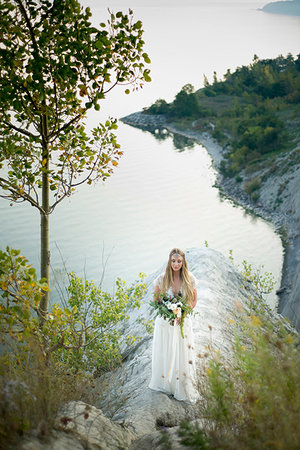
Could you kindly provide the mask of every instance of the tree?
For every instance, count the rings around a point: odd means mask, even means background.
[[[196,115],[199,111],[199,106],[196,98],[194,92],[194,88],[191,84],[187,84],[182,87],[180,92],[176,94],[175,99],[173,103],[173,107],[170,113],[178,117],[188,116],[188,117]]]
[[[60,202],[72,193],[77,186],[109,177],[122,154],[112,131],[117,128],[115,120],[110,120],[94,129],[90,136],[86,133],[83,121],[89,109],[99,110],[101,101],[109,91],[119,84],[132,84],[136,89],[145,81],[150,81],[149,70],[144,67],[150,62],[148,55],[143,52],[142,21],[133,22],[133,12],[111,14],[107,24],[101,23],[99,29],[92,26],[90,22],[91,13],[89,8],[83,9],[76,0],[2,0],[0,7],[0,166],[4,173],[0,178],[1,196],[15,202],[26,201],[39,210],[41,218],[41,276],[49,283],[50,252],[49,247],[49,216]],[[41,318],[47,313],[49,293],[45,292],[39,307]],[[129,93],[128,87],[124,93]]]

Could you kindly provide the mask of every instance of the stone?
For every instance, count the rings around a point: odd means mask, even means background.
[[[21,445],[17,447],[20,450],[85,450],[86,448],[83,444],[78,441],[73,435],[66,434],[65,432],[53,431],[50,436],[48,436],[42,439],[34,438],[27,439],[23,441]]]
[[[85,443],[86,448],[94,450],[98,449],[109,450],[124,448],[128,448],[131,442],[135,438],[134,434],[125,427],[115,423],[104,416],[101,410],[95,407],[80,401],[74,401],[67,404],[57,418],[57,427],[64,431],[71,433],[81,442]]]
[[[142,341],[137,350],[127,351],[123,348],[126,358],[122,366],[113,373],[107,374],[98,381],[99,400],[96,404],[101,410],[115,422],[121,423],[138,436],[154,433],[163,426],[168,428],[177,426],[185,419],[193,420],[196,415],[197,407],[176,400],[170,396],[148,389],[151,375],[152,337],[147,335],[144,327],[138,320],[155,316],[149,305],[153,295],[153,281],[164,269],[167,261],[156,272],[147,278],[147,291],[144,297],[141,309],[131,312],[131,317],[122,331],[125,339],[128,334],[140,336]],[[198,281],[198,302],[195,310],[197,314],[193,319],[193,325],[198,365],[197,370],[201,371],[204,354],[209,352],[212,346],[230,357],[231,347],[231,336],[229,318],[236,310],[238,304],[245,304],[248,297],[250,286],[244,286],[242,277],[235,269],[229,260],[220,253],[210,248],[194,248],[186,251],[189,270],[194,274]]]

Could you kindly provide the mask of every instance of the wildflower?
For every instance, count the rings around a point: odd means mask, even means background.
[[[251,324],[255,327],[260,327],[262,326],[262,322],[261,321],[257,316],[253,315],[250,316],[251,320]]]

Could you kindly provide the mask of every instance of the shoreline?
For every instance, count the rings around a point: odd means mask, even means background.
[[[213,166],[217,172],[216,185],[220,191],[228,198],[258,216],[270,222],[275,226],[275,230],[280,236],[283,244],[284,254],[280,288],[276,292],[278,299],[278,303],[277,312],[288,318],[296,329],[300,330],[300,301],[296,301],[300,298],[300,244],[299,221],[290,214],[288,210],[272,209],[266,205],[271,204],[271,199],[274,193],[274,185],[270,191],[270,181],[268,186],[262,186],[264,196],[264,200],[263,204],[254,202],[244,190],[241,183],[237,183],[234,179],[224,178],[219,171],[219,165],[223,158],[222,154],[223,149],[209,133],[205,132],[200,133],[190,129],[180,130],[173,124],[167,121],[165,117],[161,115],[148,115],[140,111],[119,119],[124,123],[137,128],[154,133],[158,130],[165,129],[172,133],[176,133],[193,140],[199,144],[205,147],[212,159]],[[300,199],[296,198],[295,202]]]

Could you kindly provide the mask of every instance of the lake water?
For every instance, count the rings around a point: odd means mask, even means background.
[[[244,259],[273,273],[279,285],[283,257],[281,243],[271,224],[247,214],[242,209],[221,198],[214,186],[215,175],[207,150],[198,144],[182,152],[176,151],[171,138],[160,143],[150,134],[120,123],[117,133],[124,154],[114,175],[106,183],[91,187],[83,186],[69,199],[60,204],[51,217],[51,250],[52,278],[62,279],[63,266],[99,283],[105,266],[103,286],[111,291],[116,276],[132,282],[139,272],[151,273],[164,263],[171,248],[175,246],[183,248],[203,246],[203,242],[227,255],[231,248],[238,263]],[[299,51],[296,43],[300,41],[300,18],[265,14],[255,9],[263,6],[264,2],[198,2],[190,0],[184,3],[153,0],[150,7],[146,2],[136,0],[130,3],[114,0],[106,4],[115,11],[133,8],[136,18],[143,21],[148,52],[150,56],[153,82],[127,97],[123,87],[113,91],[104,103],[101,113],[90,113],[87,125],[89,129],[108,116],[120,117],[148,106],[158,98],[172,99],[185,83],[191,83],[197,88],[201,87],[205,73],[210,80],[215,69],[219,78],[225,71],[251,62],[255,53],[261,58],[270,58],[290,52],[295,56]],[[0,200],[0,223],[1,249],[8,245],[19,248],[37,268],[39,264],[39,213],[26,204],[11,206],[4,200]],[[106,8],[93,1],[87,0],[81,3],[91,7],[94,22],[98,23],[107,17]]]

